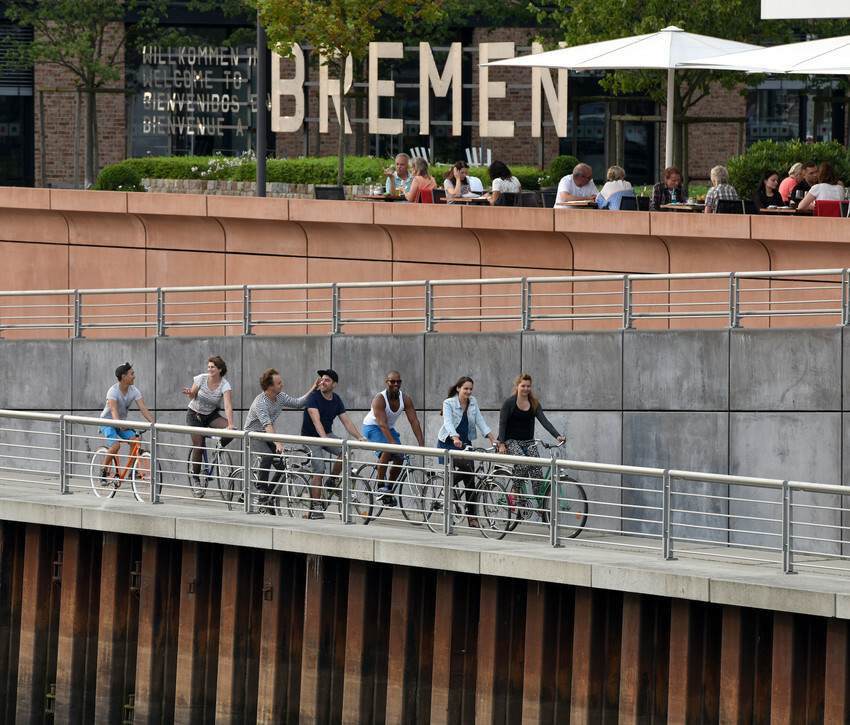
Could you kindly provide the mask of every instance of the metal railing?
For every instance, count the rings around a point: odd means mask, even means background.
[[[216,334],[296,333],[303,334],[382,329],[389,331],[451,331],[472,324],[481,329],[563,329],[573,324],[612,323],[627,330],[639,322],[644,328],[679,320],[713,321],[716,326],[739,327],[748,319],[822,318],[825,324],[850,325],[850,283],[846,269],[829,269],[679,274],[635,274],[477,279],[152,288],[0,291],[0,335],[55,331],[77,338],[103,331],[163,336],[170,332],[208,334],[213,327]]]
[[[237,515],[263,513],[310,519],[317,504],[323,515],[341,522],[416,527],[440,535],[481,533],[493,538],[563,545],[568,536],[594,546],[650,552],[665,560],[687,557],[756,562],[792,573],[801,569],[850,574],[850,505],[846,504],[847,488],[838,485],[587,462],[557,458],[520,458],[479,451],[458,451],[212,429],[132,421],[132,426],[146,432],[150,477],[128,475],[118,486],[103,487],[97,450],[106,442],[98,430],[101,419],[81,416],[0,410],[0,485],[49,488],[63,494],[112,495],[139,499],[141,505],[168,502],[184,506],[227,507]],[[386,449],[411,458],[399,485],[389,497],[374,490],[376,453]],[[190,434],[200,433],[232,439],[225,461],[193,468]],[[512,474],[512,465],[519,463],[547,469],[536,482],[550,485],[555,497],[534,492]],[[265,450],[265,442],[282,441],[287,452],[265,470],[256,449]],[[322,455],[322,464],[334,464],[341,453],[340,471],[324,470],[320,487],[312,488],[313,463]],[[456,467],[461,460],[477,468],[474,488],[458,482]],[[261,472],[269,473],[273,488],[263,492],[257,483]],[[312,454],[306,446],[320,443],[330,447],[331,453]],[[126,445],[119,455],[126,464]]]

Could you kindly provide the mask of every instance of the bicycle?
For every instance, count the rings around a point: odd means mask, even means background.
[[[443,533],[446,512],[444,506],[445,500],[444,475],[440,473],[434,473],[427,478],[423,485],[422,505],[425,522],[429,529],[436,533]],[[453,527],[461,526],[466,518],[479,518],[481,503],[477,502],[469,504],[474,512],[468,514],[465,509],[467,504],[461,497],[465,487],[455,484],[451,490],[451,521]],[[486,482],[486,478],[490,470],[490,463],[486,461],[473,461],[473,467],[471,473],[474,477],[473,482],[475,486],[473,490],[477,492],[476,499],[480,496],[481,490]],[[465,450],[476,452],[493,452],[493,449],[473,448],[469,446]]]
[[[531,521],[536,515],[543,524],[549,524],[549,504],[551,463],[543,472],[539,494],[535,494],[531,479],[527,477],[516,478],[511,467],[497,466],[493,470],[486,500],[482,496],[483,518],[487,525],[481,528],[487,537],[501,539],[510,531],[515,530],[521,521]],[[587,520],[588,506],[586,493],[580,483],[566,474],[558,478],[557,503],[557,525],[567,538],[575,538],[582,532]],[[536,442],[548,450],[560,448],[563,444],[549,444],[537,438]]]
[[[229,494],[232,500],[233,491],[229,489],[225,490],[223,483],[229,479],[233,467],[230,453],[222,444],[222,439],[216,436],[213,447],[209,450],[206,442],[214,436],[203,436],[202,461],[193,461],[192,456],[195,448],[189,448],[187,460],[187,468],[192,494],[197,498],[203,498],[212,482],[216,482],[222,499],[228,501],[227,495]],[[193,470],[195,465],[199,466],[199,471],[196,475]],[[208,457],[208,450],[212,453]]]
[[[410,456],[406,455],[401,458],[400,471],[396,481],[389,487],[391,494],[378,494],[377,487],[378,463],[364,463],[352,474],[351,485],[354,509],[365,525],[381,516],[385,508],[398,506],[404,519],[414,525],[418,526],[424,523],[425,484],[415,482],[412,477],[419,470],[412,466]],[[389,462],[385,470],[388,474],[390,467]],[[415,519],[420,517],[424,518],[421,522]],[[376,457],[380,457],[380,453],[376,452]],[[389,482],[384,481],[384,486]]]
[[[150,499],[151,476],[151,455],[141,448],[141,431],[135,431],[135,438],[127,440],[131,447],[126,462],[122,467],[119,456],[120,452],[116,454],[108,467],[103,466],[108,454],[108,446],[100,446],[93,453],[90,466],[90,478],[92,489],[98,498],[112,498],[126,477],[130,480],[133,493],[138,501],[143,502]],[[162,474],[158,463],[155,478],[160,488],[162,484]],[[107,476],[101,476],[102,468],[107,468]]]
[[[270,475],[267,483],[268,493],[257,492],[256,497],[258,513],[282,516],[286,512],[295,518],[295,514],[289,502],[290,490],[296,491],[306,487],[309,493],[309,450],[298,445],[275,454],[277,459],[271,465]],[[244,468],[240,467],[232,470],[229,477],[223,481],[225,485],[221,490],[222,498],[227,502],[228,510],[232,510],[234,504],[241,505],[243,501]],[[252,471],[252,489],[256,491],[259,482],[258,473],[261,468],[260,462],[262,457],[254,452]]]

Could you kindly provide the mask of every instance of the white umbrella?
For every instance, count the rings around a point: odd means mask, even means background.
[[[668,71],[667,81],[666,167],[672,165],[674,77],[676,68],[682,68],[685,61],[761,48],[760,46],[685,32],[674,25],[654,33],[605,41],[492,62],[484,65],[491,66],[536,67],[582,70],[659,69]]]
[[[810,74],[824,74],[833,75],[850,74],[850,36],[838,37],[807,41],[729,54],[721,57],[696,59],[693,62],[696,67],[731,70],[741,70],[756,73]],[[686,62],[684,66],[689,67],[691,62]]]

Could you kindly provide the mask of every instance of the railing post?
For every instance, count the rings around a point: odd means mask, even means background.
[[[157,310],[156,311],[157,316],[156,325],[156,336],[161,337],[165,336],[165,295],[162,288],[157,288],[156,293]]]
[[[76,338],[82,338],[82,308],[81,295],[78,289],[74,291],[73,329],[74,331],[73,336]]]
[[[558,515],[559,493],[559,489],[558,485],[559,475],[556,452],[557,449],[551,449],[550,454],[551,460],[549,472],[549,487],[550,493],[549,502],[550,534],[550,546],[554,548],[560,548],[560,537]]]
[[[350,502],[352,486],[351,483],[350,454],[348,446],[348,441],[343,441],[342,462],[342,475],[340,483],[341,488],[340,493],[340,497],[342,509],[342,522],[345,524],[350,524]]]
[[[532,330],[531,313],[531,285],[527,278],[522,278],[522,324],[522,331],[528,331]]]
[[[781,490],[782,498],[782,518],[781,522],[782,556],[783,570],[785,574],[794,574],[793,557],[791,541],[792,526],[791,521],[791,491],[788,480],[783,480]]]
[[[425,332],[434,332],[433,305],[433,283],[428,279],[425,283]]]
[[[252,478],[251,461],[251,447],[250,432],[246,432],[243,442],[243,458],[244,462],[243,469],[243,479],[242,483],[243,489],[243,494],[244,510],[246,514],[252,513],[252,506],[250,486]]]
[[[336,283],[333,283],[331,288],[332,296],[332,330],[333,334],[339,334],[341,331],[341,327],[339,303],[339,291]]]
[[[59,470],[60,474],[60,493],[65,494],[69,493],[69,484],[68,480],[69,472],[67,458],[67,429],[69,425],[65,419],[65,415],[61,414],[59,422],[59,458],[60,466]]]
[[[842,325],[846,326],[850,325],[850,278],[848,278],[848,269],[844,268],[842,271]]]
[[[152,425],[150,429],[150,455],[151,459],[150,482],[150,489],[149,500],[151,504],[159,503],[159,496],[158,485],[159,483],[157,474],[159,470],[158,461],[158,437],[156,425]]]
[[[248,285],[243,285],[243,309],[242,318],[243,335],[247,336],[252,335],[251,312],[251,291]]]
[[[673,541],[671,533],[671,480],[668,468],[663,472],[662,483],[662,555],[665,560],[675,560]]]
[[[452,509],[453,481],[452,450],[446,450],[446,455],[444,459],[444,500],[443,502],[444,510],[443,534],[447,536],[453,535],[452,520]]]
[[[627,274],[623,278],[623,321],[622,323],[623,329],[632,329],[632,312],[631,308],[632,302],[632,283],[631,279]]]
[[[740,327],[739,290],[738,280],[734,273],[730,273],[729,290],[730,299],[729,300],[729,324],[730,328],[736,328]]]

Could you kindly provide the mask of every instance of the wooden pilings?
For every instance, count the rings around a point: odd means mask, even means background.
[[[347,559],[7,522],[0,524],[0,721],[11,723],[69,723],[108,722],[213,724],[218,723],[429,723],[491,725],[516,723],[845,723],[850,713],[850,632],[844,620],[506,578],[439,571]]]

